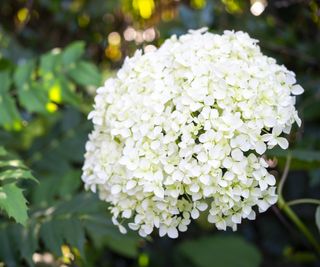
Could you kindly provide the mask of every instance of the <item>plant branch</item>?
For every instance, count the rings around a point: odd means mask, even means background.
[[[306,198],[302,199],[298,199],[290,201],[287,202],[287,205],[290,206],[301,204],[311,204],[320,205],[320,200],[316,199]]]
[[[279,197],[278,202],[278,206],[296,226],[300,231],[307,239],[317,252],[319,255],[320,253],[320,245],[313,235],[292,209],[290,208],[288,204],[283,197],[282,193],[284,184],[287,178],[289,172],[291,160],[291,154],[289,153],[287,157],[287,158],[283,174],[282,174],[278,187],[277,192]]]
[[[290,167],[292,157],[290,152],[289,152],[287,157],[284,170],[282,175],[277,189],[277,193],[278,193],[280,199],[280,196],[282,196],[283,187],[288,175]]]

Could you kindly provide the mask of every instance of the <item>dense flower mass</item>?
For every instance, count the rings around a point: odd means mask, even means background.
[[[255,219],[256,211],[263,212],[277,201],[274,176],[267,172],[268,164],[260,155],[277,145],[286,150],[289,141],[281,135],[289,133],[294,122],[301,123],[295,108],[295,96],[303,92],[302,87],[296,83],[295,74],[269,57],[263,55],[256,41],[243,32],[226,31],[221,35],[209,33],[203,28],[178,37],[172,36],[158,50],[143,54],[139,49],[132,58],[127,58],[115,78],[108,79],[103,87],[98,89],[94,109],[88,117],[93,120],[94,128],[86,145],[85,161],[82,178],[86,188],[99,193],[100,198],[110,203],[114,222],[122,233],[126,231],[125,226],[138,231],[141,236],[148,236],[157,227],[160,236],[178,237],[178,231],[185,232],[192,219],[197,219],[202,212],[206,212],[208,221],[223,231],[230,226],[234,231],[244,218]]]

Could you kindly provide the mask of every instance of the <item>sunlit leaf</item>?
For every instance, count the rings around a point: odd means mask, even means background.
[[[23,88],[19,88],[18,92],[19,100],[22,106],[26,108],[29,112],[40,112],[45,113],[46,111],[46,105],[48,102],[48,96],[46,91],[42,88],[40,84],[33,83],[31,84],[26,84]]]
[[[76,41],[78,42],[74,42],[66,47],[63,51],[62,54],[62,63],[65,65],[75,64],[76,61],[80,59],[84,52],[85,44],[83,41]]]
[[[14,218],[14,220],[21,224],[25,225],[28,218],[27,211],[27,206],[26,204],[27,202],[22,192],[22,189],[11,183],[12,184],[6,184],[0,187],[0,209],[1,209],[6,212],[8,216]]]
[[[30,170],[16,169],[9,169],[0,172],[0,181],[3,181],[7,179],[17,180],[18,179],[27,179],[35,181],[37,181],[33,175],[32,174]]]
[[[94,64],[88,62],[82,61],[81,61],[75,65],[68,73],[73,80],[78,84],[81,85],[86,86],[90,85],[99,86],[101,82],[101,76],[97,68]]]
[[[45,54],[40,57],[40,63],[39,68],[41,76],[42,75],[44,75],[43,78],[45,80],[49,80],[54,78],[54,74],[53,73],[59,65],[61,56],[60,54],[54,53],[51,51]]]
[[[3,167],[12,167],[27,168],[22,161],[14,159],[10,160],[0,160],[0,168]],[[1,157],[1,152],[0,155]]]

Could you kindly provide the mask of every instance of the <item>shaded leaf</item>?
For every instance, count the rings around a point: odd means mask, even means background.
[[[2,147],[0,145],[0,156],[4,156],[7,155],[7,151]]]
[[[93,241],[96,247],[101,247],[104,245],[108,246],[111,250],[117,253],[126,257],[132,258],[136,258],[138,254],[138,243],[140,239],[135,233],[129,232],[124,235],[120,233],[117,227],[113,225],[110,219],[103,214],[93,214],[92,216],[84,216],[83,221],[84,226],[89,234],[89,236],[93,238]]]
[[[9,224],[6,229],[8,234],[10,237],[12,243],[12,247],[16,248],[19,252],[22,258],[25,259],[30,267],[34,266],[34,263],[32,259],[33,254],[38,248],[38,234],[39,228],[36,222],[29,220],[27,226],[25,227],[19,224]]]
[[[61,226],[62,224],[62,235],[67,243],[73,247],[77,248],[82,256],[84,253],[85,236],[84,227],[83,229],[80,219],[71,218],[61,221],[60,222]]]
[[[320,151],[312,150],[293,149],[289,150],[284,150],[277,148],[271,150],[266,153],[269,156],[274,156],[278,158],[280,166],[284,166],[284,163],[288,153],[291,153],[292,157],[291,169],[298,170],[306,170],[318,167],[320,162]]]
[[[1,71],[0,74],[0,92],[7,92],[9,90],[11,83],[10,75],[9,71]]]
[[[318,228],[319,232],[320,230],[320,206],[318,206],[316,210],[315,217],[316,224]]]
[[[261,261],[261,256],[258,250],[252,245],[239,236],[216,235],[212,237],[206,237],[196,240],[183,242],[179,247],[179,251],[194,264],[198,267],[213,267],[211,266],[220,267],[258,267]]]
[[[19,122],[20,120],[20,116],[14,101],[12,97],[7,93],[0,93],[0,125],[5,126],[12,126],[15,122]]]
[[[0,260],[2,261],[4,260],[6,264],[6,266],[11,267],[13,267],[18,266],[16,260],[15,256],[13,253],[11,241],[10,237],[8,235],[7,229],[2,227],[4,226],[2,225],[0,225],[0,245],[1,243],[0,250]]]
[[[53,253],[57,256],[61,256],[61,246],[63,243],[63,237],[61,234],[61,229],[62,225],[58,222],[54,220],[50,220],[42,224],[40,231],[40,236],[46,247]]]

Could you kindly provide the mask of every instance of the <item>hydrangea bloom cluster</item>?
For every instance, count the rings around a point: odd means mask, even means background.
[[[295,96],[303,92],[302,87],[296,83],[295,74],[281,65],[276,64],[275,60],[262,54],[256,40],[250,38],[247,33],[226,31],[221,35],[209,33],[203,28],[178,37],[172,36],[158,50],[143,54],[139,49],[132,58],[127,58],[115,78],[108,79],[103,87],[98,89],[94,109],[88,117],[93,120],[94,128],[86,145],[85,161],[82,178],[86,188],[99,193],[100,198],[110,203],[114,222],[122,233],[126,231],[125,225],[134,230],[138,230],[141,236],[147,236],[157,228],[160,236],[178,237],[178,231],[185,232],[192,219],[197,219],[202,212],[206,211],[208,221],[223,231],[230,226],[234,231],[243,219],[255,219],[256,211],[263,212],[277,201],[274,176],[267,172],[268,164],[260,155],[277,145],[286,150],[289,141],[281,135],[288,134],[294,122],[301,123],[295,108]]]

